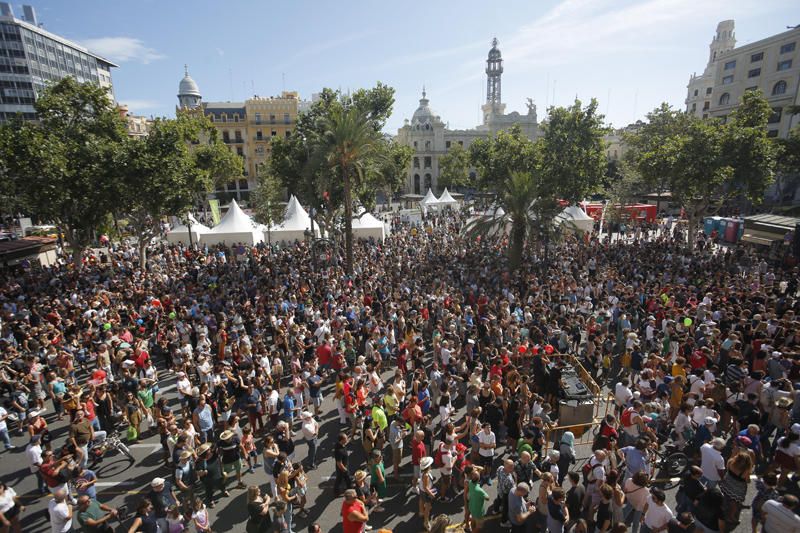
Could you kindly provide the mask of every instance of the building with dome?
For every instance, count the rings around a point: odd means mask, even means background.
[[[199,86],[190,76],[186,66],[185,73],[179,84],[177,109],[197,110],[207,116],[219,133],[219,138],[235,153],[242,157],[244,162],[243,176],[220,186],[212,195],[224,203],[231,199],[235,199],[246,206],[251,192],[255,189],[258,167],[267,162],[271,149],[272,139],[289,135],[295,129],[300,101],[297,93],[284,91],[279,97],[263,97],[256,95],[241,102],[203,102]]]
[[[503,62],[497,39],[494,39],[488,55],[486,68],[487,82],[486,102],[482,107],[483,123],[472,129],[460,130],[451,130],[432,109],[424,87],[418,108],[399,130],[396,139],[399,143],[414,148],[414,154],[406,180],[405,193],[424,194],[429,187],[438,193],[441,188],[437,185],[440,172],[439,159],[457,144],[467,149],[475,139],[485,138],[517,124],[529,139],[534,140],[540,135],[535,104],[528,98],[528,113],[523,115],[517,112],[506,114],[501,92],[501,78],[503,70]],[[476,173],[475,169],[470,169],[471,176],[475,177]]]
[[[189,74],[188,69],[188,65],[184,65],[185,69],[185,74],[179,85],[178,97],[179,103],[179,108],[191,109],[195,109],[200,106],[202,98],[198,85]]]

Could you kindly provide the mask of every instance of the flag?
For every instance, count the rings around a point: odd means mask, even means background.
[[[210,199],[209,202],[212,214],[212,218],[214,225],[219,225],[221,217],[220,215],[219,200],[215,199]]]

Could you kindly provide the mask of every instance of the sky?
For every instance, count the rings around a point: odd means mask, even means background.
[[[497,37],[504,61],[502,95],[508,111],[524,112],[528,96],[536,103],[540,121],[550,105],[567,106],[577,97],[585,102],[596,97],[608,123],[618,128],[636,121],[664,101],[682,109],[689,75],[702,72],[708,59],[708,47],[719,21],[734,18],[739,46],[785,31],[787,26],[800,24],[797,0],[571,0],[350,1],[184,0],[30,0],[46,30],[76,41],[119,65],[112,73],[116,98],[137,115],[174,116],[178,85],[186,63],[205,101],[240,101],[253,95],[276,96],[283,90],[294,90],[304,99],[326,87],[345,90],[374,86],[378,80],[397,89],[394,111],[384,130],[393,134],[415,111],[424,84],[433,111],[453,129],[472,128],[481,122],[480,105],[485,102],[485,61],[493,37]],[[15,15],[22,16],[22,7],[14,2]]]

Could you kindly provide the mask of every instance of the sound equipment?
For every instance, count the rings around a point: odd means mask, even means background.
[[[591,393],[584,383],[583,383],[572,365],[564,364],[560,369],[562,386],[560,397],[567,400],[584,400],[593,398]]]
[[[594,420],[594,400],[579,401],[575,400],[561,400],[559,403],[559,409],[558,424],[560,427],[571,426],[577,426],[570,429],[576,437],[580,437],[584,432],[590,428]],[[585,424],[585,426],[579,426],[579,424]]]

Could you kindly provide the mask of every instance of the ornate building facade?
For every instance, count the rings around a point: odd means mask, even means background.
[[[431,108],[424,87],[419,105],[409,122],[408,118],[399,130],[396,139],[398,143],[414,148],[414,155],[406,180],[405,193],[424,194],[429,187],[438,193],[442,190],[438,185],[440,170],[439,160],[454,146],[459,145],[466,149],[474,140],[488,137],[517,124],[528,138],[535,140],[540,134],[535,104],[529,98],[527,115],[516,112],[505,114],[505,105],[502,101],[502,91],[501,79],[503,71],[503,62],[497,39],[494,39],[487,58],[486,67],[487,83],[486,102],[482,107],[484,123],[472,129],[460,130],[451,130]],[[470,168],[470,173],[474,176],[476,171]]]

